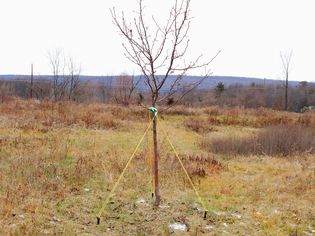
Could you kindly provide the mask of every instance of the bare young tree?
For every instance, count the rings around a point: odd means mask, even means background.
[[[72,57],[69,57],[67,64],[68,64],[68,70],[67,83],[66,83],[68,86],[68,99],[70,100],[74,100],[75,98],[76,92],[78,91],[80,84],[80,80],[81,66],[79,66],[77,65]]]
[[[111,101],[112,97],[113,89],[113,77],[108,76],[101,78],[98,82],[98,88],[101,96],[102,102],[106,103],[107,102]]]
[[[122,75],[115,78],[116,86],[114,97],[115,101],[122,104],[127,105],[131,102],[132,98],[133,95],[140,81],[140,78],[136,78],[135,76]]]
[[[56,51],[50,51],[48,52],[48,56],[51,68],[53,75],[53,95],[55,100],[57,100],[58,96],[58,86],[60,78],[60,72],[61,54],[61,50],[59,49],[54,50]]]
[[[65,59],[63,55],[63,53],[61,49],[57,49],[48,52],[48,56],[51,68],[53,75],[53,96],[55,101],[62,99],[62,98],[65,93],[64,89],[65,89],[67,81],[64,79],[65,65]]]
[[[284,106],[284,110],[287,111],[288,109],[288,96],[289,80],[289,76],[291,69],[291,61],[293,52],[291,49],[290,53],[285,52],[281,52],[280,55],[282,64],[283,76],[283,77],[285,81],[284,87],[285,89]]]
[[[55,101],[64,99],[73,100],[76,92],[78,91],[80,83],[81,66],[76,64],[75,60],[70,56],[69,58],[65,57],[63,52],[60,48],[52,51],[48,52],[48,56],[51,68],[53,75],[53,96]]]
[[[189,62],[185,61],[185,56],[189,46],[189,42],[188,33],[191,25],[190,8],[190,4],[191,0],[175,0],[165,24],[161,24],[152,16],[151,22],[146,18],[143,0],[138,0],[138,10],[135,14],[134,18],[129,22],[125,19],[124,11],[119,17],[116,12],[115,8],[111,9],[113,23],[123,37],[125,41],[122,45],[125,50],[125,56],[141,70],[145,84],[149,87],[151,94],[151,105],[154,107],[159,103],[179,93],[185,86],[185,92],[177,97],[177,101],[199,85],[211,72],[206,68],[215,58],[219,52],[210,60],[205,62],[201,62],[202,55]],[[160,200],[158,173],[158,159],[156,119],[153,119],[154,166],[155,186],[155,205],[159,206]],[[204,68],[206,74],[203,78],[193,82],[187,83],[183,80],[188,71],[200,68]],[[166,81],[170,82],[165,93]],[[173,74],[175,76],[169,77]]]

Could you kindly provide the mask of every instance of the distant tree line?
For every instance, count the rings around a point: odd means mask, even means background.
[[[145,93],[141,93],[138,88],[138,85],[141,78],[125,75],[109,77],[105,77],[96,81],[90,80],[83,80],[80,78],[80,74],[72,72],[75,70],[70,70],[71,73],[67,74],[61,73],[56,69],[54,75],[50,78],[37,76],[33,81],[32,87],[31,82],[24,78],[16,79],[0,79],[0,101],[4,102],[8,98],[14,96],[26,99],[30,99],[30,91],[32,88],[32,98],[40,100],[64,101],[87,102],[117,103],[126,105],[134,103],[140,103],[144,100]]]
[[[315,104],[315,84],[306,82],[307,81],[301,81],[298,86],[292,86],[284,87],[287,85],[271,85],[257,84],[253,83],[250,85],[235,84],[227,87],[222,83],[218,83],[215,89],[195,91],[187,97],[183,102],[189,105],[214,105],[232,107],[256,108],[261,107],[271,108],[277,110],[281,110],[286,109],[290,111],[299,112],[305,107],[314,106]],[[288,96],[284,96],[286,92]]]
[[[46,99],[60,101],[69,100],[79,102],[90,102],[113,103],[126,105],[131,104],[144,104],[151,100],[149,91],[145,91],[139,88],[140,77],[125,75],[109,77],[105,77],[96,81],[82,81],[79,74],[71,73],[67,75],[58,76],[58,80],[43,78],[35,78],[33,84],[33,98],[41,100]],[[214,105],[230,107],[237,107],[252,108],[265,107],[283,111],[285,104],[285,92],[284,85],[258,84],[253,83],[250,85],[237,84],[226,86],[221,81],[217,86],[211,89],[195,89],[185,96],[178,104],[190,106],[201,106]],[[290,111],[300,112],[303,108],[315,105],[315,84],[303,81],[297,86],[288,86],[288,92],[287,109]],[[0,101],[4,102],[8,97],[15,96],[26,99],[30,98],[30,81],[23,79],[16,79],[12,80],[0,80]],[[164,103],[170,105],[178,98],[174,97],[169,97]],[[184,87],[177,95],[185,94],[186,92]]]

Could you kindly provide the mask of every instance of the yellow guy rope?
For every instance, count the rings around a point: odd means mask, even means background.
[[[201,203],[203,208],[205,212],[204,213],[204,218],[206,218],[207,214],[208,211],[206,206],[203,200],[199,194],[190,177],[185,167],[184,166],[182,161],[179,156],[168,135],[165,130],[161,124],[161,122],[159,122],[161,127],[162,131],[166,137],[176,156],[181,166],[189,181],[195,193],[198,198],[200,203]],[[158,115],[157,118],[159,121]]]
[[[109,201],[113,193],[116,189],[120,181],[124,175],[124,174],[128,167],[135,155],[139,147],[142,142],[148,131],[152,125],[152,121],[154,118],[153,116],[153,119],[149,121],[149,123],[143,135],[140,140],[131,156],[126,165],[112,189],[106,199],[102,207],[97,215],[97,224],[101,223],[100,222],[100,219],[101,215]]]

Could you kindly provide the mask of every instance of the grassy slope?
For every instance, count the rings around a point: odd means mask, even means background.
[[[214,172],[203,166],[208,174],[204,177],[193,176],[194,180],[210,211],[207,221],[202,219],[202,214],[194,206],[198,201],[173,156],[164,136],[159,132],[161,162],[161,191],[164,208],[153,209],[146,163],[145,144],[143,145],[115,194],[114,202],[108,205],[99,226],[95,226],[95,215],[118,176],[144,130],[147,121],[140,108],[136,108],[129,114],[117,107],[97,105],[83,105],[65,104],[57,107],[20,101],[15,101],[0,105],[0,234],[34,235],[51,234],[59,234],[72,235],[76,234],[141,235],[167,235],[172,233],[168,228],[168,224],[176,222],[186,223],[189,227],[188,235],[276,235],[287,235],[293,232],[314,234],[315,226],[315,156],[293,157],[289,159],[270,157],[214,156],[224,168]],[[247,126],[218,124],[212,133],[196,133],[184,126],[185,122],[191,118],[203,120],[206,115],[202,112],[197,111],[183,115],[170,114],[164,115],[162,121],[179,152],[195,156],[214,157],[200,148],[200,142],[204,136],[226,136],[232,132],[241,135],[248,135],[256,130],[252,125]],[[144,198],[146,203],[137,205],[136,200]],[[112,118],[117,122],[111,123]]]

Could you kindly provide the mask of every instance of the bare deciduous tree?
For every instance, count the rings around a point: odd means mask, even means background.
[[[284,52],[286,53],[281,52],[280,55],[282,64],[283,74],[283,75],[285,82],[284,86],[285,90],[284,110],[288,111],[288,97],[289,79],[289,74],[291,70],[291,61],[293,52],[291,49],[290,53]]]
[[[98,83],[98,87],[101,95],[102,101],[102,102],[107,103],[105,102],[110,102],[112,97],[113,89],[112,82],[113,84],[113,77],[103,77]]]
[[[159,103],[179,93],[184,86],[185,93],[181,94],[177,97],[177,101],[198,86],[210,73],[207,67],[219,53],[219,52],[210,60],[206,62],[201,62],[202,55],[189,62],[185,61],[185,56],[189,46],[189,42],[188,33],[191,25],[190,8],[190,4],[191,0],[175,0],[165,24],[161,24],[152,16],[151,26],[145,15],[143,0],[138,0],[138,9],[132,21],[127,21],[123,11],[121,16],[117,15],[115,9],[111,9],[112,21],[126,41],[122,44],[125,50],[125,56],[141,70],[145,84],[149,87],[151,94],[151,105],[154,107]],[[160,201],[160,196],[158,182],[158,157],[157,140],[156,119],[153,119],[154,166],[155,186],[155,205],[159,205]],[[187,72],[199,68],[205,68],[205,75],[202,79],[189,83],[185,83],[183,79]],[[170,82],[167,91],[162,93],[163,89],[166,85],[166,81]],[[170,79],[171,74],[175,75]]]
[[[15,95],[16,92],[13,87],[12,84],[11,84],[6,81],[2,81],[4,80],[0,81],[0,102],[3,103],[5,101],[7,97]]]
[[[115,101],[122,104],[127,105],[131,102],[133,93],[134,93],[140,81],[141,76],[138,80],[135,76],[122,75],[115,78],[116,86],[114,97]]]
[[[70,100],[74,100],[75,98],[76,93],[79,88],[80,82],[80,80],[81,66],[76,65],[76,64],[71,56],[68,60],[68,77],[67,81],[68,87],[68,99]]]
[[[73,100],[75,94],[79,88],[80,83],[80,79],[81,67],[77,65],[72,57],[66,58],[62,50],[61,49],[57,49],[49,52],[48,55],[53,75],[53,96],[55,101],[66,99]]]
[[[33,78],[33,64],[31,64],[31,76],[30,80],[31,78],[30,83],[30,97],[32,100],[33,96],[33,91],[34,87]]]
[[[62,50],[60,49],[55,49],[57,50],[50,51],[48,52],[48,56],[51,68],[53,75],[53,96],[55,101],[60,100],[61,98],[61,88],[63,83],[61,73],[63,68],[62,67],[63,64],[62,59]]]

